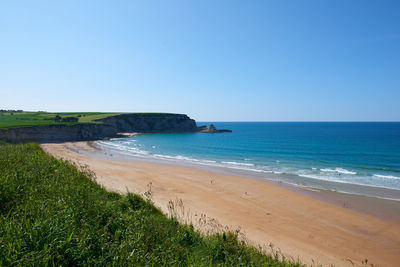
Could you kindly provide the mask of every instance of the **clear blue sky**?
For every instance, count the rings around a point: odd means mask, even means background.
[[[185,1],[26,1],[2,0],[0,4],[0,108],[57,111],[153,111],[185,113],[200,121],[400,121],[400,1],[321,1],[267,1]]]

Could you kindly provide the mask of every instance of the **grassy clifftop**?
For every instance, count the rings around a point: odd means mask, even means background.
[[[19,112],[15,113],[5,112],[0,112],[0,128],[24,127],[25,126],[38,126],[58,124],[66,124],[89,123],[94,123],[95,120],[102,119],[108,117],[123,114],[121,113],[112,113],[90,112],[62,113],[33,112]],[[62,119],[68,117],[74,117],[79,120],[76,122],[68,122],[56,121],[55,119],[57,115]]]
[[[37,112],[0,112],[0,129],[4,129],[16,127],[36,126],[55,125],[87,123],[102,123],[97,121],[103,119],[114,116],[126,114],[138,114],[136,115],[145,114],[170,114],[168,113],[154,113],[150,112],[146,113],[117,113],[95,112],[63,112],[59,113]],[[76,118],[77,122],[66,122],[61,120],[72,117]],[[56,121],[56,116],[58,116],[60,120]]]
[[[262,254],[257,250],[238,241],[235,234],[230,233],[203,237],[190,226],[179,224],[176,220],[167,218],[147,200],[133,194],[121,195],[107,191],[94,182],[92,173],[79,171],[76,167],[67,162],[56,159],[44,153],[38,145],[32,143],[28,144],[11,145],[3,142],[0,146],[0,266],[17,265],[25,266],[70,265],[123,265],[156,266],[163,265],[196,266],[298,266],[301,265],[278,260],[278,258]]]

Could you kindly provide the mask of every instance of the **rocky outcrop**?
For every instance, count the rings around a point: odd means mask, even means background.
[[[152,133],[170,133],[193,132],[197,132],[198,130],[195,120],[191,119],[186,115],[181,114],[153,113],[138,113],[134,114],[123,114],[102,119],[98,120],[98,121],[115,127],[118,132],[129,132]]]
[[[20,127],[5,129],[0,129],[0,139],[4,139],[12,141],[24,141],[47,142],[77,141],[87,141],[108,138],[117,136],[117,132],[114,126],[102,124],[74,124],[70,125],[52,125],[42,126]]]
[[[199,131],[199,132],[206,133],[217,133],[232,132],[232,130],[222,129],[218,130],[213,124],[211,124],[207,127],[208,126],[202,126],[198,127]]]

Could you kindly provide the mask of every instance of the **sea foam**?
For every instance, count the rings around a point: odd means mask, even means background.
[[[342,168],[338,168],[332,169],[326,168],[324,169],[320,169],[320,171],[325,172],[335,172],[343,174],[354,175],[358,173],[356,172],[350,171]]]
[[[230,162],[232,161],[223,161],[220,163],[229,164],[235,165],[248,166],[254,166],[254,164],[248,163]]]
[[[387,175],[373,174],[373,176],[386,179],[391,179],[400,180],[400,177],[393,176],[391,175]]]

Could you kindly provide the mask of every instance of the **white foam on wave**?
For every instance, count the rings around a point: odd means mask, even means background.
[[[174,160],[180,160],[191,161],[195,161],[197,160],[189,157],[181,156],[182,155],[173,156],[158,154],[152,154],[151,156],[155,158],[167,159]]]
[[[216,163],[216,161],[210,160],[201,160],[202,162],[211,163]]]
[[[339,173],[352,175],[356,175],[357,173],[358,172],[351,171],[344,169],[340,168],[336,168],[336,171]]]
[[[307,185],[292,183],[289,182],[288,184],[296,186],[299,186],[307,189],[307,190],[319,192],[322,190],[326,190],[326,188],[320,186],[312,185]],[[340,189],[341,190],[329,189],[329,191],[340,192],[338,193],[346,194],[362,196],[370,196],[364,193],[360,193],[347,191]],[[374,195],[372,196],[381,199],[383,199],[395,201],[400,201],[400,198],[392,198],[381,196]],[[392,188],[380,187],[386,189],[390,189]],[[370,185],[365,185],[368,186]]]
[[[387,175],[373,174],[373,176],[386,179],[391,179],[400,180],[400,177],[393,176],[391,175]]]
[[[123,142],[109,142],[99,141],[98,143],[104,147],[116,150],[123,154],[142,157],[157,159],[161,160],[178,161],[183,161],[192,163],[197,164],[209,166],[226,168],[261,173],[265,173],[282,174],[282,171],[265,169],[256,167],[255,164],[242,162],[230,161],[219,161],[202,159],[198,159],[180,155],[176,155],[154,154],[139,148],[143,146],[140,144],[133,144],[125,141]],[[244,160],[248,161],[252,159],[246,158]]]
[[[354,175],[358,173],[356,172],[350,171],[342,168],[338,168],[332,169],[326,168],[324,169],[320,169],[320,171],[325,172],[335,172],[343,174]]]
[[[97,143],[101,146],[108,148],[114,149],[122,153],[132,155],[141,155],[141,156],[145,155],[149,155],[149,152],[145,150],[140,149],[136,147],[127,146],[122,144],[120,144],[113,142],[103,142],[101,141]]]
[[[365,186],[370,187],[387,189],[396,190],[400,190],[400,189],[386,186],[382,185],[375,184],[371,184],[359,182],[351,181],[346,181],[333,178],[331,177],[333,176],[327,176],[308,174],[297,174],[297,175],[302,177],[309,178],[322,181],[333,182],[344,184],[349,184],[354,185]]]
[[[254,166],[254,164],[248,163],[230,162],[232,161],[222,161],[221,163],[234,165],[249,166]]]
[[[290,168],[285,168],[281,167],[277,168],[269,166],[257,165],[248,162],[224,161],[220,161],[201,159],[180,155],[153,154],[148,151],[144,150],[140,144],[132,144],[129,146],[121,142],[105,142],[101,141],[97,143],[104,147],[116,150],[123,154],[151,159],[166,160],[178,162],[181,161],[195,164],[239,170],[260,173],[281,175],[280,174],[298,175],[298,176],[312,179],[345,184],[350,184],[399,190],[391,185],[387,187],[389,182],[388,179],[400,180],[400,177],[389,175],[376,174],[364,176],[357,176],[357,172],[338,167],[336,168],[323,168],[319,169],[314,167],[304,168],[302,170]],[[378,179],[381,178],[381,183]],[[340,174],[345,174],[341,176]]]

